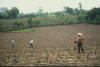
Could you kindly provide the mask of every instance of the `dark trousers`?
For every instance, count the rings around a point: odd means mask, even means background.
[[[33,48],[33,44],[31,42],[30,44],[30,48]]]
[[[81,50],[82,52],[83,54],[84,52],[84,50],[82,46],[82,43],[78,43],[78,52],[79,54]]]
[[[12,48],[14,48],[14,43],[12,43]]]

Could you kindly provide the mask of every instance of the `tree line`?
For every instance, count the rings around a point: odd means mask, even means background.
[[[8,8],[2,7],[4,8],[0,8],[0,19],[8,19],[13,18],[17,18],[19,14],[19,9],[16,7],[12,7],[9,11]]]
[[[4,19],[2,18],[6,19],[9,18],[7,19],[14,18],[28,18],[41,17],[45,17],[52,16],[52,15],[57,17],[58,16],[65,16],[65,14],[78,15],[87,13],[86,12],[83,8],[82,10],[82,5],[83,4],[79,3],[79,8],[76,8],[74,9],[70,7],[64,7],[64,10],[50,13],[46,12],[42,12],[45,11],[41,8],[40,7],[37,13],[27,13],[29,14],[20,13],[18,8],[17,7],[13,7],[10,9],[4,7],[0,8],[0,19]]]
[[[64,10],[50,13],[46,12],[42,12],[45,11],[41,8],[40,7],[37,13],[31,13],[23,14],[25,13],[20,13],[19,9],[17,7],[13,7],[10,9],[4,7],[0,8],[0,19],[21,19],[23,18],[25,20],[24,18],[27,18],[26,22],[22,21],[16,21],[16,20],[14,21],[12,27],[11,24],[7,25],[5,25],[9,23],[6,23],[0,22],[0,31],[8,31],[22,29],[32,27],[46,26],[49,25],[59,25],[63,24],[63,25],[67,24],[80,23],[87,23],[96,24],[100,24],[100,7],[96,8],[91,8],[93,9],[86,11],[88,10],[84,10],[82,7],[82,5],[83,4],[79,3],[79,8],[76,8],[74,9],[70,7],[64,7]],[[35,20],[33,18],[39,18]],[[24,25],[27,24],[26,26]],[[41,20],[42,18],[42,22]],[[53,23],[50,23],[51,22]]]
[[[83,22],[86,21],[90,23],[99,24],[100,24],[99,20],[100,22],[100,7],[98,8],[94,8],[88,11],[87,11],[83,9],[82,10],[82,5],[83,4],[79,3],[79,8],[76,8],[74,9],[70,7],[64,7],[64,10],[50,13],[46,12],[45,11],[44,13],[42,8],[39,9],[37,13],[27,13],[29,14],[20,13],[18,8],[17,7],[13,7],[10,9],[9,9],[5,7],[0,8],[0,19],[7,19],[16,18],[14,19],[19,18],[28,18],[43,17],[53,16],[60,17],[58,16],[63,17],[68,15],[68,14],[76,16],[78,16],[79,21],[82,21],[80,22],[84,21]]]

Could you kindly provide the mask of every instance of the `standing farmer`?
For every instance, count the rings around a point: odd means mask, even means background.
[[[83,54],[84,52],[84,50],[82,46],[84,39],[82,35],[82,33],[78,33],[77,44],[78,42],[78,52],[79,54],[81,50],[82,52]]]
[[[15,45],[15,41],[13,39],[12,42],[11,46],[13,49]]]
[[[33,40],[30,40],[30,48],[33,48]]]

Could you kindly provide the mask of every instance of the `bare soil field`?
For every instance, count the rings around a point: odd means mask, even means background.
[[[5,32],[0,32],[0,66],[35,66],[54,65],[58,65],[77,66],[100,66],[100,25],[84,24],[71,24],[73,25],[68,25],[52,26],[40,27],[34,28],[30,28],[28,29],[36,30],[40,30],[40,32],[21,33],[20,32],[18,33],[11,32],[3,33]],[[77,39],[77,34],[78,32],[82,32],[85,39],[83,46],[85,53],[83,54],[74,53],[72,49],[73,47],[72,42]],[[34,41],[34,46],[33,48],[29,48],[29,42],[32,38]],[[11,48],[11,40],[15,40],[15,48]]]

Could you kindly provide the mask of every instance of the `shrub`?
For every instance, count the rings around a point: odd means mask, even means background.
[[[0,32],[6,32],[10,31],[9,26],[5,25],[4,23],[0,23]]]
[[[100,24],[100,16],[98,14],[94,20],[95,25],[96,24]]]
[[[32,18],[28,19],[27,21],[29,25],[28,27],[32,27],[33,25]]]
[[[78,23],[82,23],[85,22],[85,16],[83,15],[82,15],[78,16],[77,20],[78,18]]]
[[[33,21],[33,25],[36,27],[40,25],[40,21],[36,20],[38,21]]]
[[[15,30],[19,29],[23,29],[24,28],[24,24],[20,22],[15,22],[13,28]]]
[[[3,26],[1,22],[0,24],[0,32],[4,31],[3,30],[3,27],[1,26]]]

